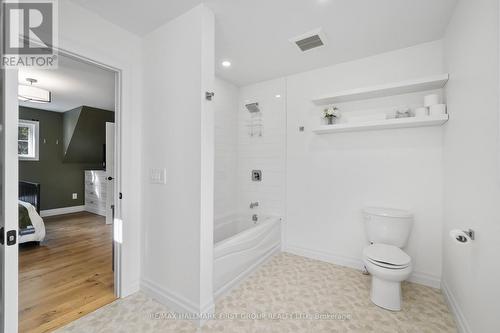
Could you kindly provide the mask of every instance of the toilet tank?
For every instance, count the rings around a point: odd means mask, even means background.
[[[369,243],[379,243],[396,246],[402,248],[406,246],[411,231],[413,220],[413,214],[406,210],[390,208],[372,207],[365,207],[363,210],[365,225],[365,229]]]

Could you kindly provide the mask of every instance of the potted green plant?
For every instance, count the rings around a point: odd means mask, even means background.
[[[326,120],[328,125],[331,125],[335,123],[336,121],[336,119],[340,118],[340,112],[339,112],[337,107],[333,106],[329,106],[323,110],[324,117]]]

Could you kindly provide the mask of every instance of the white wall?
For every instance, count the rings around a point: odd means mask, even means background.
[[[214,214],[216,219],[235,214],[237,211],[237,150],[238,125],[239,87],[219,78],[215,79],[215,97],[214,101],[215,119],[215,187]]]
[[[499,94],[498,78],[499,66],[498,42],[499,36],[497,0],[487,0],[467,1],[461,0],[458,5],[446,33],[445,42],[445,58],[450,77],[447,87],[448,108],[451,117],[445,129],[444,137],[445,213],[445,226],[443,236],[443,287],[458,318],[462,331],[487,333],[499,331],[500,327],[500,268],[498,264],[500,256],[500,215],[499,128],[498,102]],[[474,228],[477,239],[469,246],[460,247],[453,243],[448,236],[450,229]]]
[[[464,328],[474,332],[494,332],[499,327],[498,310],[500,270],[496,264],[500,247],[496,238],[500,231],[498,203],[500,198],[498,166],[498,4],[496,0],[461,0],[445,38],[447,69],[451,75],[447,96],[451,121],[445,126],[444,145],[444,203],[445,227],[442,235],[443,177],[442,173],[443,135],[442,128],[410,129],[317,136],[310,131],[319,121],[319,111],[310,101],[314,96],[333,91],[444,72],[441,42],[435,42],[288,77],[286,100],[273,97],[278,93],[285,97],[284,79],[243,87],[238,108],[238,163],[239,209],[247,212],[250,201],[261,201],[260,213],[283,214],[285,187],[288,209],[286,213],[286,246],[290,251],[357,266],[365,240],[360,208],[367,203],[411,208],[417,216],[408,250],[414,261],[417,280],[432,284],[439,280],[441,269],[441,235],[444,254],[443,284]],[[122,217],[124,223],[123,286],[125,295],[137,290],[139,268],[139,220],[144,219],[143,277],[165,297],[191,308],[203,307],[210,292],[201,280],[208,268],[201,264],[211,262],[210,254],[203,258],[203,245],[210,240],[202,231],[210,228],[210,219],[200,217],[210,210],[203,206],[200,192],[209,190],[210,184],[202,184],[202,134],[211,137],[199,122],[204,107],[200,98],[206,84],[201,75],[204,9],[198,7],[147,36],[144,45],[145,81],[141,80],[140,39],[70,2],[60,1],[60,43],[62,48],[123,69],[122,189],[124,194]],[[248,114],[242,106],[246,100],[261,102],[264,118],[263,137],[249,137],[245,126]],[[477,231],[477,240],[469,247],[457,247],[447,239],[449,229],[471,227]],[[148,184],[149,169],[167,167],[167,186]],[[250,183],[249,176],[252,168],[260,168],[264,170],[263,184]],[[283,148],[286,144],[288,172],[285,185]],[[141,83],[145,86],[146,97],[143,109],[141,105]],[[405,96],[405,103],[414,103],[420,95]],[[285,116],[288,138],[283,141]],[[141,191],[145,210],[141,215]],[[302,124],[306,127],[305,133],[297,130]],[[380,106],[392,101],[378,100]],[[176,53],[167,47],[176,44]],[[399,98],[391,102],[404,103]]]
[[[407,251],[412,257],[414,268],[413,281],[439,286],[441,270],[442,199],[442,151],[443,129],[439,127],[317,135],[310,131],[321,122],[321,108],[314,105],[311,101],[314,97],[347,89],[410,79],[443,73],[442,43],[437,41],[287,77],[287,173],[286,188],[287,208],[285,226],[286,249],[291,252],[354,267],[361,267],[361,253],[367,243],[361,212],[363,205],[374,205],[407,208],[415,212],[415,220]],[[365,108],[423,104],[423,92],[404,96],[340,105],[341,111],[361,110]],[[305,126],[305,132],[299,132],[299,126]]]
[[[59,1],[59,45],[63,50],[68,51],[122,70],[122,96],[121,103],[122,111],[120,115],[121,131],[118,136],[122,146],[121,167],[121,187],[119,191],[123,193],[121,214],[117,210],[118,218],[123,220],[122,255],[120,259],[122,267],[122,274],[120,282],[122,296],[126,296],[139,290],[140,260],[140,214],[141,188],[140,184],[141,164],[141,113],[142,109],[141,100],[141,49],[140,38],[104,20],[95,14],[80,7],[69,1]]]
[[[212,288],[213,240],[213,116],[212,103],[205,100],[205,91],[213,91],[214,69],[213,15],[204,5],[200,5],[145,36],[143,41],[144,67],[143,85],[144,89],[143,171],[143,251],[141,288],[175,310],[197,313],[213,306]],[[149,179],[151,169],[163,169],[167,171],[166,184],[152,184]]]
[[[238,170],[237,174],[238,180],[238,212],[244,214],[249,217],[253,214],[273,215],[283,217],[285,208],[285,173],[286,131],[285,127],[286,119],[286,90],[284,78],[247,86],[241,88],[238,109]],[[261,110],[262,133],[258,128],[253,129],[255,134],[251,137],[250,120],[252,116],[245,107],[245,104],[258,102]],[[255,182],[251,181],[251,172],[254,168],[262,170],[262,182]],[[251,202],[259,202],[259,207],[252,209],[248,208]],[[278,99],[276,95],[282,96]]]
[[[216,112],[215,125],[216,138],[215,151],[215,214],[216,218],[230,217],[235,214],[242,214],[248,218],[255,213],[261,215],[273,215],[283,217],[285,209],[285,173],[286,133],[285,129],[286,117],[286,93],[285,80],[281,79],[264,82],[239,88],[221,79],[217,79],[215,103]],[[252,116],[245,107],[245,104],[258,102],[262,112],[258,115],[254,115],[254,121],[262,123],[262,132],[258,127],[254,127],[254,135],[249,127]],[[251,182],[251,173],[252,169],[261,169],[263,174],[262,182]],[[248,208],[251,202],[259,202],[259,206],[253,209]]]

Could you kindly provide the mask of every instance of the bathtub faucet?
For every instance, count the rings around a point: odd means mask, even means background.
[[[250,203],[250,209],[254,209],[252,208],[257,207],[259,206],[259,202],[254,202]]]
[[[252,216],[252,220],[253,222],[257,222],[258,220],[258,215],[257,214],[253,214]]]

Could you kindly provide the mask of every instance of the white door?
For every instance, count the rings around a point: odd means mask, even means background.
[[[115,123],[106,122],[106,180],[106,224],[113,224],[114,195],[115,175],[114,161],[115,145]]]
[[[17,243],[18,231],[18,206],[17,202],[18,186],[18,171],[17,142],[18,129],[17,74],[17,70],[10,69],[2,70],[0,76],[0,192],[0,225],[1,229],[0,236],[0,277],[1,281],[0,294],[0,332],[8,333],[17,332],[18,326],[18,247]]]

